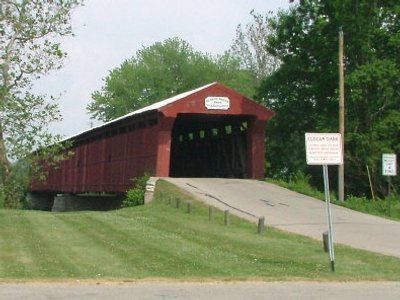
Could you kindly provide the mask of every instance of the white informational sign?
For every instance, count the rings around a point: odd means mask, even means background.
[[[396,154],[382,154],[382,175],[385,176],[396,176],[397,174],[397,165]]]
[[[343,164],[343,150],[341,134],[339,133],[305,133],[306,154],[307,164],[310,165],[322,165],[323,170],[324,184],[326,207],[328,230],[328,241],[329,255],[331,263],[331,270],[335,271],[335,256],[334,249],[333,226],[330,204],[330,191],[329,184],[328,165],[339,165]]]
[[[307,165],[339,165],[343,164],[342,139],[340,133],[305,133],[306,153]]]
[[[205,100],[205,106],[207,109],[214,110],[228,110],[230,107],[230,99],[227,97],[207,97]]]

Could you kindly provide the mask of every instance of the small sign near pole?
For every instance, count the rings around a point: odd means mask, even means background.
[[[383,176],[387,176],[388,184],[388,207],[389,205],[388,212],[389,216],[391,216],[391,199],[390,195],[391,185],[391,177],[393,176],[397,176],[397,158],[396,154],[382,154],[382,174]]]
[[[336,271],[334,263],[335,259],[333,237],[333,230],[332,217],[330,203],[329,180],[328,165],[339,165],[343,164],[343,151],[341,134],[337,133],[305,133],[306,154],[307,164],[310,165],[322,165],[323,167],[324,188],[325,192],[326,209],[328,228],[328,240],[329,254],[332,272]]]
[[[385,176],[396,176],[397,174],[397,159],[396,154],[382,154],[382,175]]]

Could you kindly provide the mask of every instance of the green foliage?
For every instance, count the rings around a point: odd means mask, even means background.
[[[141,205],[145,204],[144,203],[145,190],[144,190],[140,188],[134,188],[127,191],[126,198],[123,200],[122,207],[131,207]]]
[[[320,191],[314,187],[310,184],[311,176],[300,171],[297,171],[294,175],[290,176],[288,180],[280,179],[272,179],[268,178],[267,181],[278,185],[297,192],[317,199],[324,200],[325,198],[324,193]],[[335,199],[334,194],[331,194],[331,199]]]
[[[0,201],[2,205],[1,208],[14,209],[19,209],[24,207],[24,202],[25,198],[26,190],[28,186],[29,176],[28,165],[22,161],[20,161],[11,165],[12,171],[9,176],[6,180],[0,180],[5,183],[2,183],[0,190],[0,198],[2,198]]]
[[[272,24],[273,16],[271,12],[263,15],[252,10],[250,13],[253,21],[245,25],[239,24],[236,29],[236,35],[232,45],[230,51],[239,58],[245,69],[249,70],[257,80],[258,85],[264,77],[269,75],[279,67],[279,59],[265,50],[267,46],[269,37],[275,33]]]
[[[396,193],[391,196],[374,201],[363,196],[362,197],[348,196],[344,202],[337,200],[337,198],[332,192],[330,196],[332,203],[358,211],[379,216],[392,218],[400,221],[400,198]],[[274,179],[266,178],[267,181],[302,194],[321,200],[325,200],[324,193],[311,185],[310,182],[311,176],[298,171],[288,182],[282,179]]]
[[[374,201],[365,197],[358,197],[352,196],[348,197],[344,203],[335,202],[335,204],[341,205],[348,208],[362,212],[379,216],[392,218],[400,221],[400,197],[395,195],[392,196],[388,197]]]
[[[51,71],[61,68],[63,60],[67,54],[61,50],[58,38],[73,35],[70,21],[72,10],[81,4],[82,0],[49,1],[51,0],[31,1],[10,0],[1,2],[0,7],[0,147],[0,185],[4,199],[4,204],[8,207],[18,207],[21,192],[26,188],[28,171],[36,175],[38,161],[46,161],[48,165],[52,163],[44,153],[60,148],[60,136],[54,136],[48,133],[49,123],[60,120],[61,118],[55,98],[31,93],[32,82]],[[20,172],[21,160],[30,167],[26,169],[25,179]],[[33,154],[36,149],[42,150]]]
[[[87,108],[92,117],[104,121],[108,121],[130,112],[166,98],[215,81],[219,81],[249,96],[253,96],[255,87],[254,79],[249,71],[242,70],[240,61],[229,53],[216,57],[196,51],[186,42],[177,38],[171,38],[144,48],[138,51],[135,56],[125,61],[118,67],[110,71],[109,75],[105,79],[105,84],[102,89],[92,94],[92,101]]]
[[[258,100],[276,111],[276,115],[269,123],[267,130],[267,158],[271,165],[267,176],[276,177],[286,177],[300,170],[313,176],[312,181],[321,185],[322,177],[318,169],[306,166],[305,155],[304,132],[338,132],[338,28],[343,27],[345,43],[345,63],[346,135],[345,139],[346,189],[348,194],[361,195],[368,192],[368,183],[366,164],[370,167],[378,194],[382,196],[386,193],[384,180],[380,175],[381,154],[385,152],[400,153],[400,137],[399,133],[400,121],[398,93],[400,86],[400,37],[400,4],[396,1],[362,1],[342,0],[326,1],[306,0],[300,2],[287,11],[282,11],[270,22],[275,33],[268,36],[267,51],[281,62],[280,67],[264,80],[259,90]],[[395,185],[399,186],[399,179],[395,178]]]
[[[124,199],[122,203],[122,207],[131,207],[144,204],[144,201],[146,189],[146,184],[148,180],[151,177],[147,174],[144,175],[136,178],[132,180],[133,182],[133,188],[128,190]]]

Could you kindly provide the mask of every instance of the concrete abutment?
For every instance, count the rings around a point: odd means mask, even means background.
[[[123,196],[121,195],[86,195],[64,194],[57,194],[54,198],[54,204],[51,211],[56,212],[81,211],[85,210],[104,211],[116,209],[121,207]]]
[[[37,210],[58,212],[77,211],[87,210],[104,211],[120,208],[123,199],[123,195],[85,195],[67,194],[39,193],[31,192],[27,194],[27,201],[29,209]]]

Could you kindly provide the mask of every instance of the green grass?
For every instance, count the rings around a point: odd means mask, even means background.
[[[314,188],[306,181],[304,181],[300,179],[295,179],[288,182],[281,179],[273,179],[267,178],[266,181],[280,186],[294,191],[300,193],[320,200],[324,200],[324,193]],[[335,197],[336,196],[332,195],[331,196],[332,201],[335,201]]]
[[[383,199],[378,199],[374,201],[363,197],[354,197],[352,196],[347,198],[345,202],[334,201],[334,203],[351,209],[383,217],[388,218],[395,220],[400,220],[400,199],[397,197],[391,197],[391,199],[387,198]]]
[[[230,226],[223,226],[223,212],[217,211],[213,222],[208,222],[208,208],[195,201],[167,182],[158,181],[154,201],[148,205],[108,212],[86,212],[56,213],[32,211],[0,210],[0,280],[102,279],[107,280],[116,280],[154,278],[161,278],[185,280],[365,280],[400,280],[400,259],[371,253],[338,245],[336,249],[337,263],[337,271],[333,273],[329,271],[328,256],[323,252],[321,243],[305,237],[270,228],[262,235],[256,234],[256,225],[232,216]],[[187,214],[185,204],[179,209],[167,203],[170,197],[194,201],[194,210],[192,214]]]
[[[379,199],[374,201],[365,197],[360,197],[350,196],[343,202],[339,201],[333,193],[331,193],[331,202],[338,205],[354,210],[395,220],[400,220],[400,198],[393,196],[391,198]],[[305,175],[299,173],[288,182],[280,179],[266,179],[266,181],[314,198],[321,200],[325,200],[324,193],[313,187],[309,183],[309,178]]]

